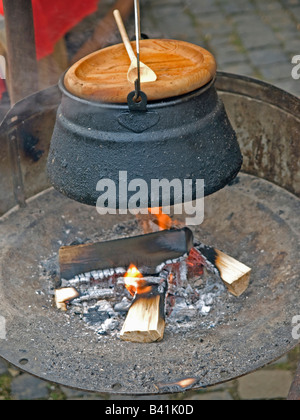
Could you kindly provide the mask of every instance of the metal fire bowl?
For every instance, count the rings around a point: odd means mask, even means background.
[[[297,343],[292,337],[292,317],[300,314],[299,301],[299,205],[300,187],[299,166],[300,100],[274,86],[246,77],[218,72],[217,87],[238,137],[244,158],[243,171],[262,179],[239,175],[239,182],[206,199],[206,220],[195,234],[203,242],[219,248],[254,268],[251,283],[246,293],[239,299],[225,293],[207,318],[199,318],[198,330],[174,336],[167,329],[164,341],[156,344],[138,345],[112,340],[98,340],[94,332],[87,329],[84,323],[56,311],[48,297],[49,280],[41,276],[39,262],[56,257],[60,245],[70,243],[75,236],[87,237],[96,233],[103,238],[112,226],[118,223],[118,218],[99,218],[93,209],[73,202],[52,190],[47,190],[46,163],[57,110],[61,97],[56,86],[29,96],[14,106],[0,126],[0,215],[15,206],[8,142],[19,132],[20,159],[26,198],[30,198],[26,209],[14,209],[0,220],[0,355],[21,369],[50,381],[81,389],[114,393],[149,394],[160,392],[181,391],[175,385],[166,385],[189,376],[195,377],[194,388],[217,384],[251,372],[275,360],[292,349]],[[158,390],[157,383],[167,384]]]
[[[300,200],[289,192],[269,182],[250,175],[240,174],[234,184],[206,199],[206,210],[205,221],[195,232],[195,236],[203,242],[221,249],[253,268],[251,284],[243,296],[238,299],[226,292],[220,297],[207,317],[199,317],[198,328],[173,334],[167,327],[163,342],[150,344],[137,344],[122,342],[117,338],[99,337],[78,318],[72,318],[53,307],[49,294],[50,279],[45,278],[40,267],[41,262],[56,256],[61,245],[71,243],[76,237],[85,238],[96,234],[106,237],[109,231],[116,233],[116,225],[120,222],[124,225],[134,216],[119,218],[115,216],[100,217],[94,208],[80,204],[61,195],[53,189],[49,189],[30,199],[25,209],[14,208],[0,219],[1,236],[0,241],[0,309],[1,321],[5,320],[5,330],[0,333],[0,355],[17,367],[46,380],[82,390],[99,392],[137,395],[176,392],[182,390],[175,384],[180,378],[196,378],[192,388],[196,389],[228,381],[256,370],[282,356],[298,344],[292,337],[292,318],[300,313],[300,272],[299,249],[300,229],[299,220]]]

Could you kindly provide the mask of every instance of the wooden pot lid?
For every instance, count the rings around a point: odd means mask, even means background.
[[[140,60],[150,67],[157,75],[157,81],[142,84],[141,89],[146,93],[149,102],[174,97],[188,93],[200,88],[212,80],[216,73],[216,62],[214,56],[209,52],[201,47],[184,41],[150,39],[152,40],[142,40],[140,44]],[[134,90],[134,85],[127,80],[127,74],[130,64],[130,60],[123,44],[119,44],[98,51],[85,57],[73,65],[67,72],[64,80],[65,86],[69,92],[81,98],[109,103],[127,103],[127,95]],[[131,42],[135,51],[135,42]]]

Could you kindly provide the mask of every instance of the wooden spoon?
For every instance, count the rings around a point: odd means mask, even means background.
[[[113,13],[121,35],[124,44],[126,48],[128,54],[131,61],[131,64],[128,71],[127,76],[128,81],[134,84],[138,77],[138,65],[137,58],[134,52],[132,47],[127,33],[121,16],[119,10],[115,10]],[[157,80],[157,75],[148,66],[141,62],[140,63],[140,71],[141,83],[153,82]]]

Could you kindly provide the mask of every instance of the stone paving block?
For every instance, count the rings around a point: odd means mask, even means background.
[[[264,30],[258,29],[253,28],[253,32],[246,32],[242,30],[238,30],[238,34],[244,46],[247,50],[272,46],[280,46],[280,43],[276,37],[274,33],[270,28],[266,27]]]
[[[231,46],[232,48],[232,36],[230,33],[229,35],[221,36],[215,35],[209,38],[208,37],[208,41],[211,49],[212,48],[214,51],[218,51],[219,49]]]
[[[224,56],[218,54],[214,54],[217,62],[218,67],[233,66],[239,65],[240,66],[249,65],[246,58],[240,53],[236,52],[236,53],[230,55]]]
[[[239,0],[239,1],[232,2],[234,1],[223,2],[222,7],[225,12],[229,15],[240,14],[246,13],[255,11],[254,10],[254,6],[250,1],[246,0]]]
[[[235,64],[228,64],[223,66],[219,66],[219,71],[222,71],[235,74],[247,76],[251,77],[255,77],[256,76],[255,71],[249,64],[245,63],[239,63]]]
[[[295,55],[299,55],[300,53],[300,39],[291,39],[285,41],[283,49],[290,54]]]
[[[300,6],[296,6],[298,7],[292,8],[290,9],[291,13],[294,17],[297,22],[300,23]]]
[[[232,401],[233,399],[229,392],[225,391],[223,392],[212,392],[202,393],[196,394],[191,397],[186,398],[184,399],[185,401],[192,400],[213,401],[222,401],[220,400],[227,401]]]
[[[248,51],[248,56],[251,61],[255,66],[266,65],[283,62],[285,63],[289,61],[288,55],[283,52],[282,48],[276,47],[271,47],[269,48],[253,50]]]
[[[286,399],[293,379],[292,373],[282,370],[266,370],[253,373],[242,378],[238,379],[238,392],[240,397],[245,400],[268,399]]]
[[[225,45],[227,46],[220,46],[213,48],[213,51],[218,65],[223,66],[229,64],[244,63],[248,59],[247,58],[244,53],[238,51],[235,47],[230,45]]]
[[[203,20],[203,16],[197,16],[198,24],[202,31],[205,32],[215,35],[221,36],[223,35],[225,36],[232,32],[233,29],[231,24],[224,16],[220,15],[214,15],[207,15]]]
[[[267,34],[273,37],[274,33],[272,29],[265,23],[261,21],[258,20],[254,23],[240,24],[240,23],[236,25],[237,29],[236,28],[237,33],[244,35],[251,36],[251,34],[256,33],[263,34]]]
[[[169,6],[161,7],[152,8],[152,16],[155,21],[155,27],[162,33],[164,38],[180,39],[185,41],[193,37],[197,36],[193,22],[190,16],[182,12],[181,8],[175,9]]]
[[[281,45],[285,45],[291,41],[292,40],[296,40],[298,43],[298,48],[299,50],[300,40],[300,30],[298,31],[296,27],[296,24],[294,24],[294,25],[287,28],[281,28],[280,31],[276,31],[276,35],[277,39],[281,42]]]
[[[185,0],[172,0],[172,2],[169,1],[171,0],[150,0],[151,5],[155,7],[171,6],[174,7],[180,6],[181,7],[185,6],[186,2]],[[142,5],[141,6],[142,8]]]
[[[17,400],[27,400],[46,399],[49,395],[48,383],[42,380],[25,373],[18,376],[12,380],[11,387],[11,393],[13,398]]]
[[[290,78],[292,82],[292,78],[291,73],[293,68],[292,64],[287,61],[285,64],[285,62],[281,63],[276,63],[269,65],[261,65],[259,66],[259,70],[265,80],[274,81]]]
[[[268,24],[262,20],[259,16],[255,14],[256,15],[249,15],[239,16],[233,19],[234,24],[238,33],[240,33],[250,35],[256,32],[272,33],[273,34],[272,30]]]
[[[281,9],[273,11],[262,14],[265,22],[269,24],[272,28],[276,28],[279,30],[281,28],[294,26],[295,23],[293,19],[290,14],[286,11]]]
[[[184,2],[185,4],[189,9],[192,13],[197,13],[202,15],[211,14],[218,12],[220,10],[218,6],[214,1],[210,0],[200,0],[202,1],[196,0],[185,0]]]
[[[282,4],[280,1],[276,0],[254,0],[254,3],[257,10],[262,11],[267,11],[282,10]]]
[[[2,359],[0,359],[0,375],[6,374],[8,371],[8,366],[6,362]]]
[[[74,399],[79,398],[90,397],[92,394],[94,397],[94,394],[79,390],[77,390],[67,387],[63,386],[60,386],[60,389],[63,394],[68,398],[66,399]]]
[[[245,13],[247,14],[243,14],[232,16],[230,17],[232,22],[240,29],[244,29],[248,27],[250,28],[262,22],[261,18],[259,17],[257,13]]]

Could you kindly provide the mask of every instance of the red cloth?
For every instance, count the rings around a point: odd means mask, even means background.
[[[56,42],[85,17],[97,10],[99,0],[32,0],[35,32],[36,44],[37,59],[40,59],[52,53]],[[4,15],[2,0],[0,0],[0,13]]]
[[[1,101],[4,91],[5,93],[7,89],[6,86],[5,80],[1,79],[0,80],[0,99]]]

